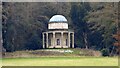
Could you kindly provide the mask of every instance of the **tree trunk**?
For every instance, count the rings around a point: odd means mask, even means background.
[[[113,52],[115,47],[113,46],[112,50],[110,54],[111,57],[113,54]]]
[[[88,44],[87,37],[87,33],[83,33],[85,45],[85,49],[88,49]]]

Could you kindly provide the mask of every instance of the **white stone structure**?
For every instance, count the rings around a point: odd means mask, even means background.
[[[68,27],[67,19],[62,15],[55,15],[49,20],[48,27],[49,31],[41,33],[43,34],[43,48],[74,48],[74,32],[69,30]]]

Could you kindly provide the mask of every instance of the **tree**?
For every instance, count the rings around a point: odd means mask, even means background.
[[[91,9],[92,9],[86,17],[87,22],[89,25],[88,24],[90,32],[89,36],[90,46],[94,48],[95,49],[102,51],[103,50],[108,51],[109,55],[113,50],[114,48],[113,44],[115,40],[113,39],[112,35],[116,33],[116,20],[118,16],[117,11],[117,9],[116,11],[118,5],[116,4],[118,3],[90,3]]]
[[[88,11],[90,10],[90,6],[89,3],[72,3],[71,6],[71,12],[70,13],[73,25],[73,29],[75,30],[75,42],[77,47],[80,47],[88,49],[89,42],[88,39],[88,34],[89,32],[85,18],[85,16],[86,16]]]
[[[119,27],[120,23],[118,23],[117,33],[112,36],[116,39],[116,40],[114,44],[114,46],[118,47],[116,49],[119,55],[120,53],[120,28]]]

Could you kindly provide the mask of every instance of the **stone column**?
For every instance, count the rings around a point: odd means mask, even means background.
[[[70,49],[70,32],[68,32],[68,46]]]
[[[53,32],[53,45],[55,48],[55,32]]]
[[[72,48],[74,48],[74,33],[72,33]]]
[[[63,39],[63,32],[61,32],[61,47],[63,47],[63,42],[64,44]]]
[[[46,48],[48,48],[48,33],[46,33]]]
[[[44,37],[44,32],[43,34],[43,48],[45,48],[45,45],[44,40],[45,42]]]

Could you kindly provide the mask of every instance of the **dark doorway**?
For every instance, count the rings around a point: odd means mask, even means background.
[[[60,39],[57,39],[56,43],[57,41],[57,45],[60,45]]]

